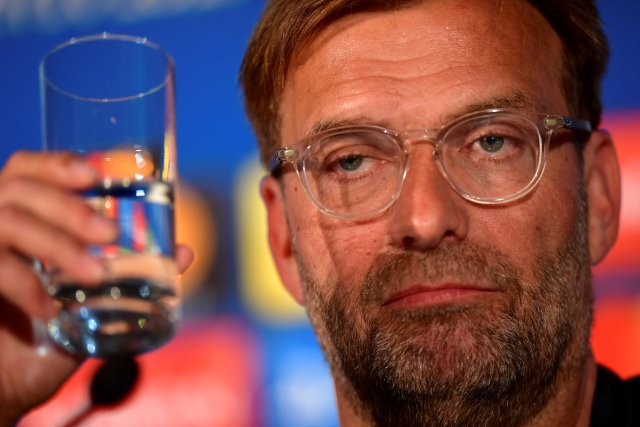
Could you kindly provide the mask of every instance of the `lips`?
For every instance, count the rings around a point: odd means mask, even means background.
[[[486,298],[498,292],[498,289],[490,286],[475,285],[452,283],[446,283],[437,285],[415,285],[397,292],[391,294],[383,301],[383,306],[391,306],[399,308],[414,308],[442,305],[447,305],[468,303],[478,299]]]
[[[440,246],[427,251],[397,252],[381,253],[373,261],[362,282],[361,296],[363,304],[386,308],[415,308],[435,306],[483,304],[507,294],[517,293],[520,286],[518,270],[509,263],[509,256],[498,251],[494,248],[477,245],[470,242],[458,243],[445,240]]]

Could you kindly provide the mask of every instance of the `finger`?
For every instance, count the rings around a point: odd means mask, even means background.
[[[32,179],[21,177],[13,177],[0,182],[0,210],[9,207],[27,212],[44,222],[63,230],[84,241],[95,243],[101,243],[116,240],[118,232],[118,228],[114,222],[105,218],[94,210],[82,197]]]
[[[76,189],[84,188],[96,182],[99,176],[98,172],[93,168],[83,159],[70,153],[55,153],[20,151],[13,154],[6,163],[0,175],[0,181],[10,177],[20,176],[36,178],[50,182],[60,186]]]
[[[95,257],[91,256],[82,243],[58,229],[42,222],[27,212],[18,210],[14,207],[0,208],[0,248],[9,248],[33,258],[44,259],[59,268],[72,277],[84,283],[92,283],[99,282],[104,275],[104,267]]]
[[[49,319],[54,313],[54,308],[51,300],[45,292],[39,279],[31,267],[31,263],[25,258],[19,255],[9,251],[0,251],[0,297],[5,299],[21,309],[30,316],[34,316],[43,319]]]
[[[192,263],[194,259],[194,253],[192,249],[185,245],[179,244],[176,247],[176,259],[178,267],[180,274],[183,274]]]

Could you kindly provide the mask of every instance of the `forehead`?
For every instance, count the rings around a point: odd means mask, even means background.
[[[288,72],[281,105],[282,136],[301,137],[300,133],[308,132],[318,120],[338,120],[360,116],[385,126],[421,126],[436,125],[449,114],[473,104],[481,105],[491,98],[508,98],[512,93],[524,94],[532,104],[544,109],[554,108],[563,103],[560,85],[561,43],[547,21],[525,1],[508,1],[467,0],[463,1],[433,0],[404,9],[383,12],[361,13],[345,17],[333,23],[298,48]]]

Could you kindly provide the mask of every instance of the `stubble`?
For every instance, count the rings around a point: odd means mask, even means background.
[[[589,352],[588,339],[591,321],[592,294],[586,223],[586,198],[582,194],[574,227],[566,241],[556,250],[538,258],[533,268],[532,283],[523,280],[524,274],[508,262],[509,257],[490,247],[483,247],[467,242],[445,243],[429,251],[382,254],[373,263],[362,284],[337,282],[318,284],[297,257],[305,289],[308,313],[339,388],[349,398],[351,406],[375,426],[518,426],[531,419],[548,402],[563,371],[582,366]],[[481,302],[419,310],[395,309],[382,306],[385,296],[406,286],[408,281],[437,282],[452,279],[464,283],[492,283],[497,289],[496,296]],[[334,289],[327,299],[319,289]]]

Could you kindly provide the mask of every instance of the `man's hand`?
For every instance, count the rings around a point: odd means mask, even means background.
[[[18,152],[10,158],[0,173],[0,426],[8,426],[24,413],[51,396],[77,367],[82,360],[56,347],[46,339],[45,323],[53,314],[53,303],[44,290],[32,266],[34,259],[45,259],[59,267],[76,280],[87,284],[99,282],[103,274],[103,266],[86,250],[89,244],[109,243],[117,238],[117,226],[94,211],[76,191],[96,185],[99,178],[95,170],[82,160],[69,154]],[[184,247],[177,247],[177,257],[180,270],[184,270],[192,260],[192,252]]]

